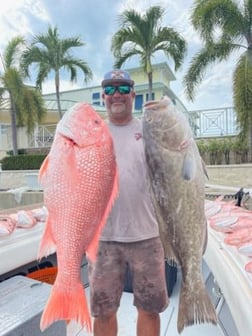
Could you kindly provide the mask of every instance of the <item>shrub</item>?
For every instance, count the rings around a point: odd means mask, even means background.
[[[2,170],[38,170],[46,156],[45,154],[40,154],[42,155],[26,155],[8,156],[4,157],[1,161],[2,166]]]
[[[208,149],[210,157],[210,164],[221,164],[222,160],[222,154],[220,146],[220,141],[219,141],[216,139],[210,139],[208,145]]]
[[[26,154],[26,149],[18,149],[18,155],[21,155]],[[10,150],[6,152],[7,155],[12,156],[13,156],[13,150]]]
[[[233,150],[235,155],[235,159],[236,163],[241,163],[248,162],[248,154],[249,148],[247,142],[242,140],[238,138],[232,145],[232,150]]]

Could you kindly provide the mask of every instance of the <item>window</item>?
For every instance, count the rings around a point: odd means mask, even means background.
[[[143,95],[141,94],[137,95],[136,94],[135,101],[135,110],[142,110],[143,104]]]
[[[10,127],[10,125],[4,124],[0,124],[0,146],[2,146],[3,142],[3,138],[7,139],[6,138],[8,134],[8,130]]]
[[[4,124],[0,124],[0,136],[6,134],[7,134],[7,130],[9,126],[9,125]]]
[[[97,105],[99,106],[101,102],[100,101],[100,92],[95,92],[93,93],[92,94],[92,103],[93,105]]]
[[[156,93],[152,92],[152,96],[151,100],[155,100],[155,94]],[[149,98],[149,93],[146,93],[146,101],[150,100],[149,99],[148,96]]]
[[[100,92],[96,92],[92,94],[92,99],[95,100],[99,100],[100,98]]]

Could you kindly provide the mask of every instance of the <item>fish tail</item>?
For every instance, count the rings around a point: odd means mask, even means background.
[[[217,324],[217,318],[215,310],[213,305],[209,297],[206,288],[202,282],[201,288],[194,291],[190,289],[192,291],[192,295],[188,295],[189,290],[188,288],[189,286],[182,282],[179,305],[179,309],[177,325],[178,332],[181,333],[184,327],[196,324],[207,323]]]
[[[60,320],[64,320],[68,323],[72,320],[74,320],[82,326],[86,328],[88,333],[92,331],[91,320],[86,298],[85,292],[81,283],[75,285],[73,289],[66,291],[62,289],[62,286],[60,286],[56,284],[52,287],[51,293],[46,306],[43,312],[40,323],[40,328],[42,332],[47,328],[53,323]]]
[[[105,210],[103,217],[94,237],[87,249],[86,252],[90,260],[95,261],[97,252],[100,234],[101,231],[107,219],[115,200],[118,194],[118,170],[116,169],[113,187],[112,190],[109,201]]]

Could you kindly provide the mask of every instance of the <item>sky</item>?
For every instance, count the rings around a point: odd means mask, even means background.
[[[29,43],[34,35],[47,32],[49,25],[53,27],[57,26],[61,38],[78,37],[86,44],[82,47],[73,49],[73,55],[87,62],[93,73],[93,80],[85,84],[81,71],[78,75],[78,82],[70,84],[70,74],[65,71],[61,71],[61,91],[63,91],[100,84],[104,73],[113,68],[114,59],[110,49],[112,36],[119,29],[118,22],[118,15],[125,9],[134,9],[141,12],[154,5],[161,5],[166,11],[161,25],[171,27],[183,36],[187,42],[188,50],[185,60],[181,68],[175,72],[173,61],[162,53],[155,54],[151,63],[167,62],[176,77],[176,81],[171,82],[171,89],[180,99],[189,111],[200,109],[209,109],[233,106],[232,95],[232,74],[239,55],[234,55],[225,62],[213,64],[208,68],[201,83],[197,88],[197,93],[193,102],[188,101],[184,95],[183,78],[194,55],[202,47],[202,42],[190,23],[190,14],[192,9],[193,1],[189,0],[163,0],[159,1],[147,0],[71,0],[9,0],[0,2],[0,52],[1,54],[12,37],[23,35]],[[43,93],[55,92],[54,83],[51,76],[43,85]],[[126,62],[122,68],[139,67],[139,58],[135,55],[131,60]],[[0,72],[3,66],[0,61]],[[31,80],[30,84],[36,83]]]

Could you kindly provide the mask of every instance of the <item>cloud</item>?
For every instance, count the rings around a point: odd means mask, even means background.
[[[21,0],[17,1],[13,0],[8,0],[6,1],[1,1],[0,6],[0,29],[1,33],[0,44],[0,53],[2,54],[6,47],[9,41],[16,36],[21,35],[26,38],[33,33],[33,28],[32,21],[44,22],[50,20],[50,17],[43,5],[43,2],[39,0]],[[1,62],[0,64],[0,71],[3,70]]]
[[[25,35],[32,33],[32,28],[29,20],[33,17],[38,20],[45,21],[49,20],[49,16],[44,7],[42,1],[36,0],[18,0],[20,1],[12,0],[5,1],[1,1],[0,6],[0,27],[1,35],[6,37],[0,39],[0,47],[1,49],[7,44],[8,40],[15,36],[20,34]],[[7,41],[6,36],[9,36]]]
[[[182,82],[190,61],[195,54],[201,47],[201,42],[199,36],[194,30],[190,22],[190,14],[194,0],[162,0],[158,1],[150,0],[108,0],[104,1],[96,0],[59,0],[55,1],[49,0],[7,0],[0,3],[0,52],[2,52],[11,38],[20,34],[25,36],[28,40],[35,34],[46,32],[49,24],[58,27],[61,38],[78,36],[85,42],[85,46],[73,50],[74,56],[85,60],[91,68],[94,76],[93,81],[88,83],[88,86],[99,84],[105,72],[113,67],[114,60],[110,50],[111,38],[119,27],[117,19],[119,14],[127,8],[133,8],[143,12],[152,5],[161,5],[166,10],[162,25],[172,27],[186,39],[188,46],[188,52],[184,63],[180,70],[175,73],[177,80],[171,83],[171,87],[175,93],[182,101],[188,109],[209,108],[218,107],[217,104],[232,105],[232,80],[231,76],[237,59],[237,55],[226,62],[215,64],[208,69],[197,91],[196,97],[193,103],[187,101],[185,96]],[[61,90],[83,87],[83,75],[78,73],[78,83],[70,84],[69,73],[63,71],[61,78]],[[174,72],[174,63],[165,57],[161,52],[154,57],[155,62],[167,62]],[[54,82],[51,75],[43,86],[43,92],[54,92]],[[139,57],[134,57],[125,64],[124,68],[139,66]]]
[[[62,91],[66,91],[71,90],[78,89],[82,87],[84,87],[83,86],[77,83],[71,83],[70,81],[62,79],[60,82],[60,90]],[[49,93],[55,92],[55,81],[51,79],[47,80],[45,85],[43,85],[43,92],[44,94]]]

